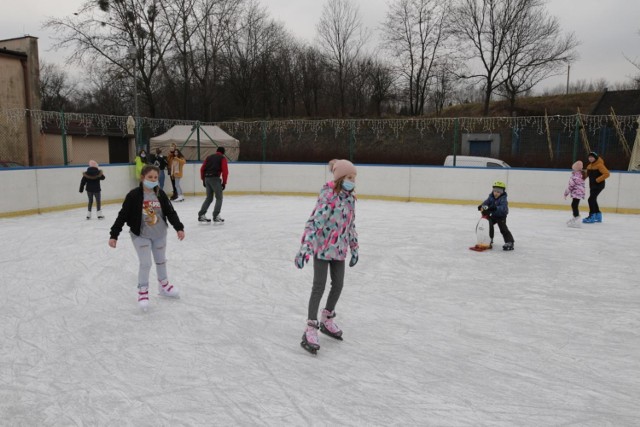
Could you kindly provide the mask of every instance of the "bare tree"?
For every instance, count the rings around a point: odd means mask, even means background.
[[[498,93],[509,100],[511,112],[514,112],[516,97],[520,94],[527,93],[538,83],[551,76],[558,75],[567,63],[576,60],[575,48],[579,45],[573,34],[562,35],[558,19],[547,14],[542,3],[531,2],[531,6],[523,10],[519,24],[510,29],[505,46],[505,65],[502,71],[503,85],[498,88]]]
[[[47,111],[55,111],[64,110],[69,111],[69,107],[74,108],[73,98],[77,93],[73,86],[68,80],[68,75],[58,66],[54,64],[41,61],[39,74],[40,82],[41,109]]]
[[[320,103],[322,91],[326,84],[327,65],[321,53],[315,47],[304,47],[299,54],[299,60],[297,61],[302,79],[302,99],[305,110],[306,116],[318,116],[320,111]]]
[[[365,41],[365,34],[360,17],[358,8],[354,5],[353,0],[328,0],[323,9],[320,20],[317,25],[317,32],[321,46],[325,53],[336,79],[339,101],[339,112],[341,116],[346,116],[346,104],[345,100],[346,88],[346,77],[351,71],[354,66]]]
[[[476,60],[478,71],[472,72],[464,77],[481,81],[484,88],[484,102],[483,111],[484,115],[488,114],[491,97],[496,88],[500,87],[512,74],[508,68],[512,61],[513,51],[510,47],[511,37],[517,37],[522,28],[528,27],[533,28],[539,23],[537,13],[543,10],[543,0],[460,0],[452,15],[452,29],[460,42],[468,47],[469,55],[467,59],[471,61]],[[539,60],[532,62],[531,68],[537,68]],[[573,41],[566,46],[572,47]]]
[[[238,103],[244,118],[255,114],[259,95],[264,97],[266,88],[259,85],[268,83],[267,73],[269,68],[265,68],[265,62],[286,37],[286,33],[280,24],[275,23],[268,15],[265,9],[259,6],[260,5],[254,0],[249,3],[236,23],[238,27],[234,29],[236,36],[226,47],[227,52],[226,58],[226,80],[234,98]],[[264,113],[266,108],[263,102],[262,108]]]
[[[455,85],[457,80],[455,68],[456,64],[446,58],[442,58],[434,67],[433,77],[434,81],[433,90],[431,91],[430,98],[434,109],[437,115],[441,114],[447,101],[451,103]]]
[[[443,53],[447,36],[446,30],[447,22],[445,18],[449,15],[450,5],[449,0],[396,0],[390,3],[382,31],[386,48],[397,60],[398,69],[405,83],[409,102],[409,115],[416,115],[423,114],[429,86],[432,78],[433,66]]]
[[[110,64],[121,70],[126,75],[133,79],[133,67],[135,66],[149,113],[154,118],[156,113],[156,105],[154,97],[157,82],[156,74],[171,41],[170,35],[157,22],[159,0],[87,0],[75,16],[58,19],[50,17],[43,26],[53,29],[58,36],[56,47],[74,47],[70,61],[88,65],[97,63]],[[127,53],[128,47],[134,45],[137,49],[137,55],[133,65]]]
[[[626,55],[624,55],[625,59],[632,65],[635,67],[638,73],[634,76],[631,77],[631,81],[632,81],[631,85],[636,88],[640,88],[640,59],[636,58],[632,59]],[[640,34],[640,31],[637,33]]]
[[[191,65],[196,87],[195,91],[200,104],[200,111],[202,115],[202,120],[209,121],[219,117],[219,113],[213,109],[220,103],[215,103],[219,87],[222,86],[224,55],[225,47],[229,45],[234,36],[232,29],[243,4],[246,0],[200,0],[195,12],[205,18],[197,28],[193,39],[193,52]]]
[[[395,79],[390,65],[386,64],[380,60],[376,59],[372,61],[372,65],[370,69],[371,95],[371,102],[376,116],[380,117],[382,112],[382,104],[387,101],[391,100],[393,94]]]

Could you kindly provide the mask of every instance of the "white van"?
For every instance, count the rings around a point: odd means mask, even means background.
[[[497,168],[509,168],[510,166],[505,162],[501,160],[492,158],[475,156],[470,156],[456,155],[456,161],[455,166],[470,167]],[[454,166],[454,155],[449,155],[445,158],[444,166]]]

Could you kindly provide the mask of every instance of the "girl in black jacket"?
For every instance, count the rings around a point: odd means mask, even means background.
[[[98,219],[104,219],[101,209],[101,190],[100,181],[105,179],[103,172],[99,168],[98,163],[93,160],[89,161],[89,166],[85,172],[83,172],[83,176],[81,180],[79,192],[82,193],[86,187],[88,199],[88,209],[86,218],[91,220],[93,200],[95,197],[97,210],[97,215]]]
[[[109,246],[115,248],[117,244],[117,239],[125,223],[129,226],[131,238],[140,262],[138,277],[138,301],[140,308],[146,311],[148,304],[149,275],[152,263],[152,255],[156,265],[159,294],[168,297],[178,297],[179,293],[177,288],[170,284],[167,277],[166,258],[167,229],[169,222],[177,232],[178,240],[184,240],[184,227],[165,192],[158,187],[159,168],[152,165],[144,165],[140,177],[141,183],[139,187],[131,190],[126,196],[119,214],[111,228]]]

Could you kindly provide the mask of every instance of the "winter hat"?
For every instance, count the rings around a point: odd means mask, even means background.
[[[572,165],[572,170],[577,171],[581,171],[583,168],[583,162],[579,160]]]
[[[353,163],[347,160],[341,159],[334,159],[329,162],[329,170],[333,173],[334,181],[336,181],[348,175],[357,174],[356,168]]]
[[[98,168],[99,166],[97,162],[93,160],[90,160],[89,163],[89,167],[93,167]]]
[[[594,157],[595,160],[598,160],[599,156],[596,152],[593,151],[589,153],[588,157]]]
[[[219,146],[216,151],[220,153],[224,154],[226,150],[225,151],[225,147],[221,146]]]

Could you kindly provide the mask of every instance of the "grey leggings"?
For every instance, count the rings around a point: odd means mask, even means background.
[[[317,315],[319,307],[325,288],[327,277],[327,270],[330,269],[331,283],[331,289],[325,307],[329,312],[334,310],[341,293],[343,287],[345,271],[345,261],[331,261],[321,260],[314,256],[314,272],[313,285],[308,308],[308,320],[317,320]]]
[[[139,258],[138,288],[143,288],[148,287],[150,270],[152,265],[152,254],[156,265],[157,278],[159,281],[167,279],[166,259],[165,255],[166,251],[166,234],[162,237],[153,239],[132,235],[132,241]]]

